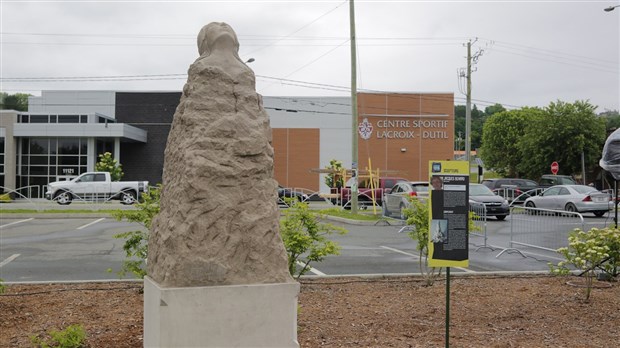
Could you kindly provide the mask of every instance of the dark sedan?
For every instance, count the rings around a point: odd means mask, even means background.
[[[481,184],[469,184],[469,200],[470,206],[485,207],[487,216],[494,216],[499,220],[504,220],[510,213],[510,209],[508,201],[502,197],[495,194],[486,186]]]

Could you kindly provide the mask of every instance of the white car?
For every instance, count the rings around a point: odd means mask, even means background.
[[[527,198],[523,205],[528,208],[537,208],[555,210],[564,210],[570,212],[590,212],[598,217],[602,216],[611,209],[613,208],[613,203],[610,195],[599,191],[592,187],[583,185],[555,185],[543,191],[540,195]]]
[[[395,214],[404,220],[405,218],[404,209],[408,208],[410,204],[408,197],[416,197],[424,201],[429,195],[429,182],[425,181],[403,181],[395,184],[389,193],[385,194],[383,200],[383,215],[388,216]]]

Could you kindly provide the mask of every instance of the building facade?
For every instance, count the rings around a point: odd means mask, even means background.
[[[161,182],[164,152],[173,117],[181,97],[181,92],[50,91],[43,91],[41,97],[30,97],[28,113],[5,110],[0,113],[0,185],[6,190],[22,188],[19,192],[24,195],[41,196],[48,182],[74,177],[88,171],[93,171],[99,154],[110,151],[123,166],[124,180],[147,180],[152,184]],[[428,160],[444,160],[452,158],[454,138],[454,106],[452,93],[431,94],[427,93],[381,93],[373,94],[359,93],[357,107],[358,169],[370,168],[412,180],[427,180]],[[331,159],[341,160],[346,168],[352,167],[352,138],[351,99],[347,97],[264,97],[263,102],[272,126],[272,143],[274,147],[274,176],[282,186],[325,192],[329,191],[319,170],[328,166]]]

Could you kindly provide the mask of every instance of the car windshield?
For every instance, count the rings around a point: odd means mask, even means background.
[[[595,188],[587,186],[572,186],[573,189],[577,192],[581,194],[587,194],[589,193],[599,191],[595,189]]]
[[[472,196],[483,196],[494,195],[494,193],[487,187],[483,185],[470,185],[469,190],[469,195]]]

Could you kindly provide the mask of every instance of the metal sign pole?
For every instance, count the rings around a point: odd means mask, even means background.
[[[446,308],[445,329],[445,347],[447,348],[449,347],[450,317],[450,267],[447,267],[446,270]]]

